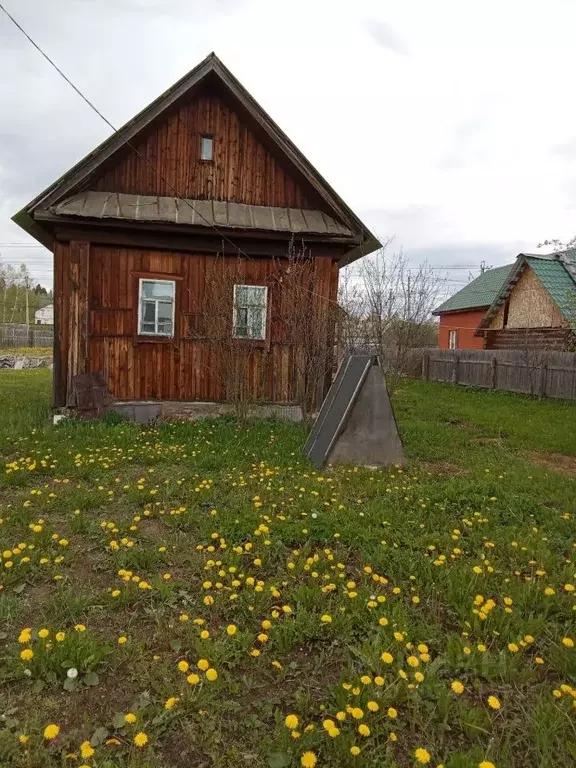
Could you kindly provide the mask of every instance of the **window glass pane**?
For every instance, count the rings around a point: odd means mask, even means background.
[[[159,319],[158,326],[158,333],[164,335],[172,335],[172,320],[160,321]]]
[[[247,286],[235,285],[235,302],[237,307],[247,306],[248,300]]]
[[[244,308],[238,308],[236,312],[236,320],[235,335],[241,337],[248,337],[248,310]]]
[[[263,338],[262,329],[263,331],[263,309],[257,308],[259,309],[250,309],[250,332],[249,334],[251,338]]]
[[[172,299],[174,295],[174,282],[165,282],[146,280],[142,280],[142,298],[167,299]]]
[[[150,323],[142,322],[141,325],[140,332],[143,333],[155,333],[155,325],[154,323]]]
[[[236,306],[265,306],[266,300],[266,288],[263,286],[258,286],[236,285],[235,288]]]
[[[148,323],[154,323],[155,319],[155,302],[144,301],[142,305],[142,321]]]
[[[161,321],[172,320],[172,302],[158,302],[158,318],[159,322]]]
[[[200,156],[202,160],[211,160],[213,157],[213,139],[210,137],[206,137],[201,137],[201,141]]]

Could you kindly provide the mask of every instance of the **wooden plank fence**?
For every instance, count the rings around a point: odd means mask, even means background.
[[[576,354],[568,352],[528,349],[504,350],[463,350],[425,349],[421,351],[421,375],[423,379],[447,382],[489,389],[496,389],[545,397],[552,397],[576,400]]]
[[[0,324],[0,348],[35,347],[52,347],[54,335],[53,326],[49,325],[31,325],[10,323],[12,324]]]

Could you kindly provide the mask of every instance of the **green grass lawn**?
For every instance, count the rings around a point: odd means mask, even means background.
[[[262,421],[243,429],[230,420],[142,428],[121,422],[49,424],[50,372],[0,371],[0,766],[103,768],[249,768],[441,766],[452,768],[567,768],[576,764],[576,661],[575,592],[576,405],[422,382],[404,382],[393,399],[409,462],[405,470],[378,471],[347,466],[314,471],[300,455],[306,430],[293,424]]]

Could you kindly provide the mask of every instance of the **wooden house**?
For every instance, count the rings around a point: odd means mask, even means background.
[[[293,317],[314,317],[328,371],[333,332],[330,308],[336,303],[339,268],[377,249],[378,241],[218,58],[212,54],[48,188],[13,218],[20,226],[53,252],[55,312],[54,406],[75,406],[74,377],[81,373],[102,372],[114,397],[126,401],[220,402],[228,399],[228,383],[240,374],[241,385],[255,401],[271,403],[295,403],[301,395],[303,373],[298,371],[299,339],[285,331]],[[305,263],[306,312],[286,287],[295,248]],[[248,350],[243,369],[222,372],[233,358],[223,356],[231,350]],[[330,382],[326,374],[315,395],[322,398]],[[211,323],[219,327],[217,337],[205,330]]]
[[[576,249],[547,255],[519,254],[514,264],[488,270],[444,302],[433,314],[440,316],[438,347],[449,349],[515,349],[519,348],[554,349],[570,349],[574,347],[576,323]]]
[[[478,327],[492,303],[496,298],[503,284],[506,280],[513,266],[513,264],[487,270],[454,294],[434,310],[432,314],[439,317],[438,347],[445,349],[482,349],[484,345],[484,339],[476,334]]]
[[[520,254],[478,327],[476,335],[484,340],[484,347],[488,349],[509,349],[527,347],[539,349],[571,349],[574,345],[574,330],[576,326],[576,261],[572,252],[562,252],[548,255]]]

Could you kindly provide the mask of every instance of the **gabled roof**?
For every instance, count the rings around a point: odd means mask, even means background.
[[[78,191],[87,188],[87,182],[103,164],[167,110],[208,78],[215,77],[231,94],[256,123],[269,140],[284,156],[299,175],[307,181],[339,220],[354,233],[358,242],[341,260],[341,265],[347,264],[377,249],[381,245],[375,237],[265,111],[226,67],[215,54],[212,53],[191,71],[57,180],[14,216],[13,220],[35,238],[46,244],[46,234],[34,220],[34,214],[48,209]]]
[[[514,265],[511,264],[491,269],[486,271],[447,300],[433,311],[432,315],[439,315],[450,312],[461,311],[489,307],[495,298]]]
[[[488,327],[493,318],[510,294],[527,266],[531,268],[551,297],[564,317],[573,325],[576,321],[576,281],[572,270],[574,265],[573,254],[569,251],[565,251],[547,255],[523,254],[518,255],[516,262],[478,327],[476,334]]]

